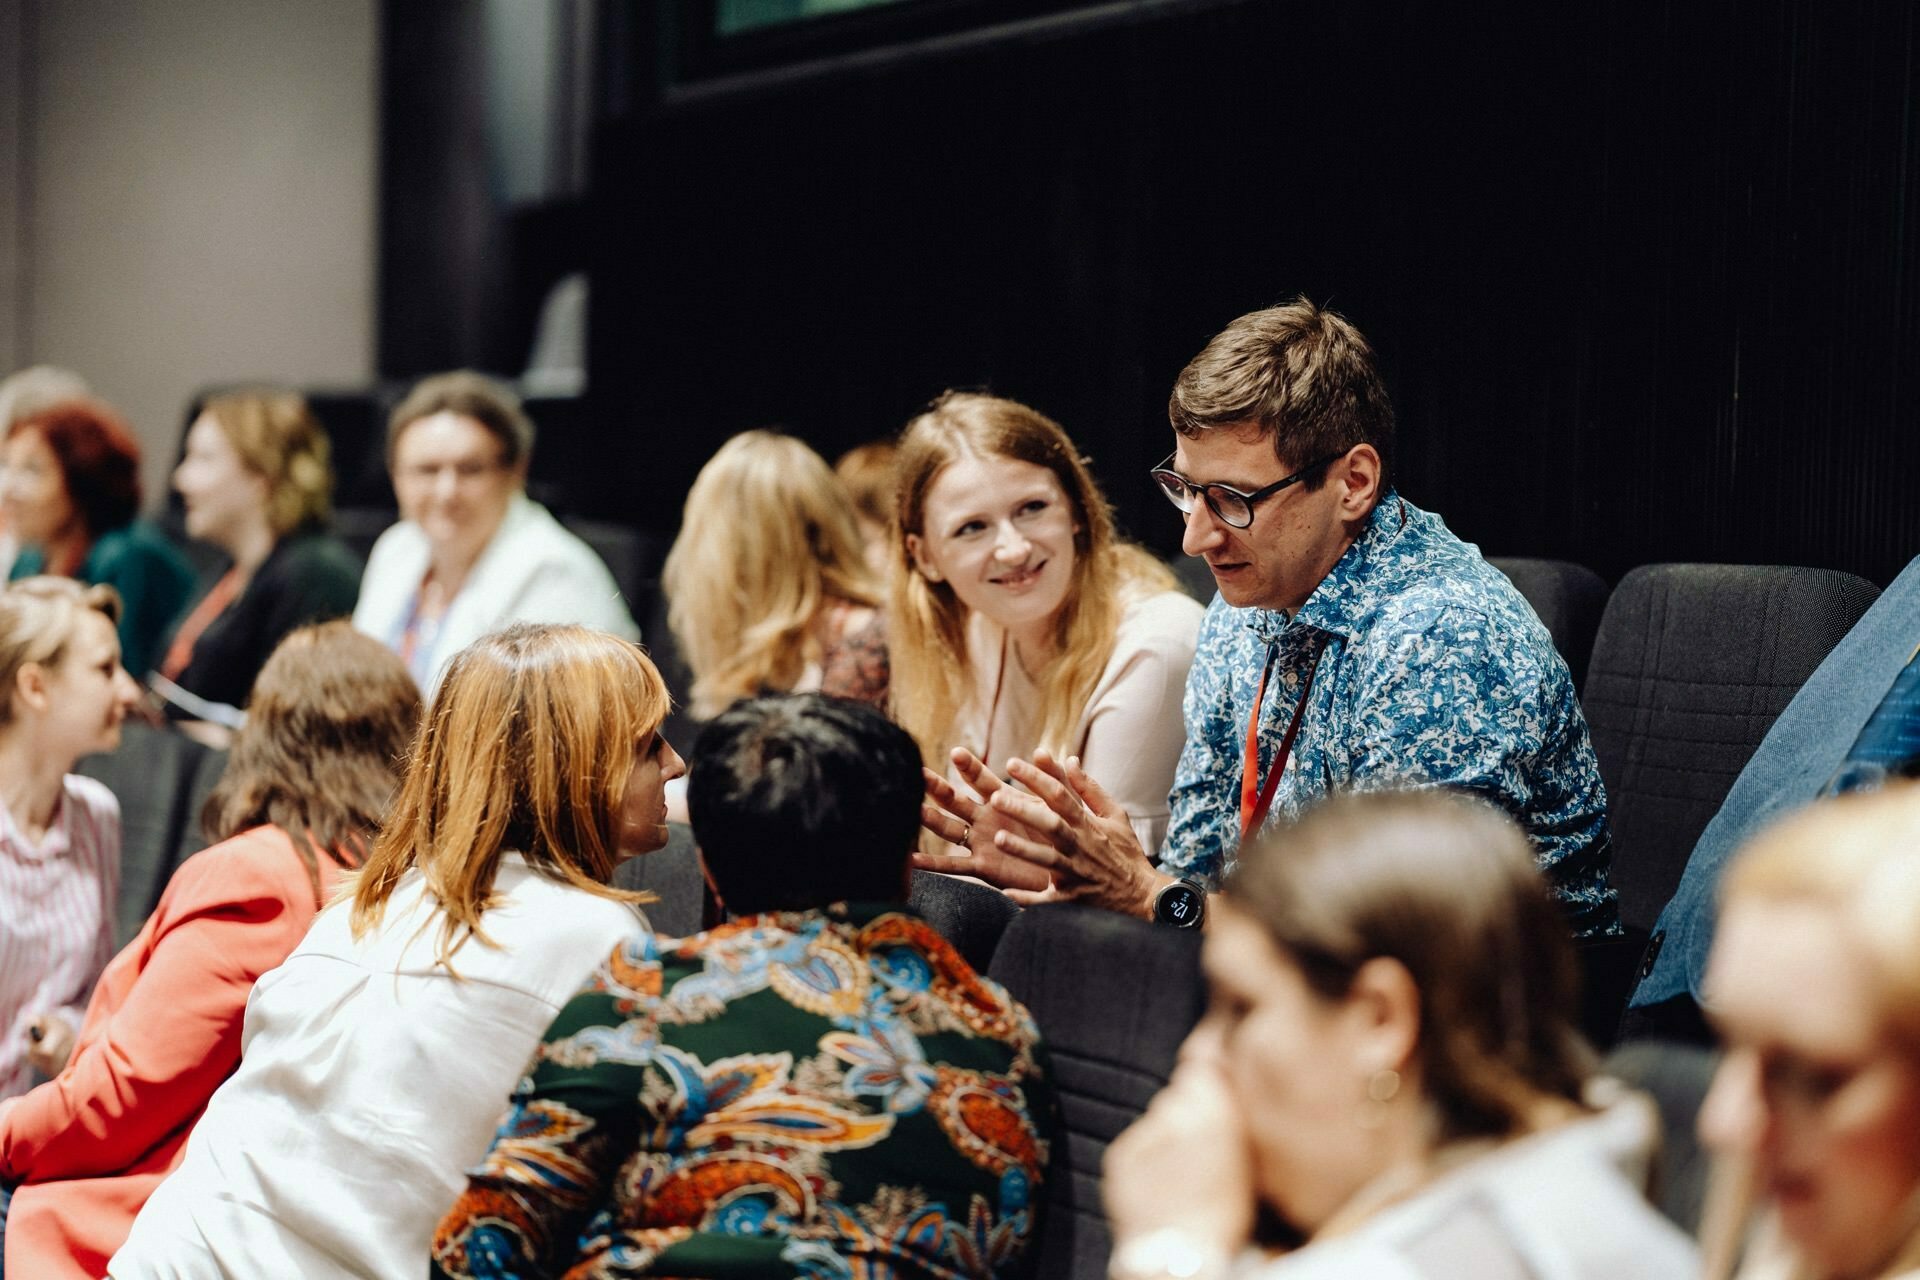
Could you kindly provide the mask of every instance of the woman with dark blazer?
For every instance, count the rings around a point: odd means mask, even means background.
[[[195,726],[187,731],[216,745],[236,727],[257,673],[283,637],[304,624],[352,615],[358,592],[361,564],[344,544],[322,531],[331,503],[330,442],[302,397],[293,392],[261,390],[231,393],[211,398],[189,429],[184,457],[174,472],[173,485],[185,500],[187,533],[220,549],[229,561],[180,624],[155,664],[152,684],[165,701],[169,717]]]

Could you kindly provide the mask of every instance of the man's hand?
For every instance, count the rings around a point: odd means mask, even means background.
[[[56,1077],[68,1062],[75,1040],[75,1034],[69,1023],[57,1014],[47,1013],[36,1017],[28,1026],[26,1033],[28,1040],[26,1060],[30,1067],[49,1078]]]
[[[1032,899],[1010,893],[1016,901],[1077,900],[1149,920],[1155,896],[1172,878],[1156,872],[1140,845],[1124,809],[1081,769],[1076,756],[1062,762],[1041,751],[1032,761],[1010,760],[1008,773],[1031,794],[1003,787],[988,798],[988,806],[1017,824],[993,836],[997,849],[1045,871],[1052,881],[1052,893]]]
[[[994,842],[997,834],[1010,831],[1031,838],[1034,833],[986,803],[995,793],[1008,788],[985,764],[965,749],[954,749],[951,758],[961,777],[983,800],[966,796],[939,774],[922,769],[927,798],[921,809],[922,826],[941,839],[965,849],[970,853],[915,853],[913,861],[915,868],[952,875],[973,876],[1006,891],[1021,891],[1047,898],[1051,883],[1046,871],[1004,851]]]

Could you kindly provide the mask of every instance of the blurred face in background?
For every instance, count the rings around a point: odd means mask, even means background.
[[[401,516],[418,524],[427,537],[435,559],[471,563],[494,537],[523,481],[523,471],[504,462],[505,446],[499,437],[473,418],[448,411],[415,420],[403,429],[394,443],[393,480]]]
[[[1816,902],[1734,897],[1720,921],[1706,980],[1706,1005],[1724,1040],[1725,1053],[1699,1120],[1701,1138],[1719,1154],[1751,1166],[1757,1196],[1776,1213],[1782,1233],[1814,1274],[1825,1277],[1876,1277],[1915,1230],[1916,1197],[1920,1195],[1920,1065],[1912,1048],[1893,1041],[1882,1009],[1881,986],[1867,955],[1834,908]]]
[[[12,533],[23,543],[42,545],[71,530],[80,518],[69,493],[60,461],[40,431],[23,429],[11,436],[0,450],[0,461],[5,467],[0,473],[0,508]]]
[[[268,480],[246,463],[223,428],[210,414],[201,414],[188,431],[184,456],[173,474],[173,484],[184,500],[188,535],[224,547],[231,547],[240,533],[264,516],[269,496]]]

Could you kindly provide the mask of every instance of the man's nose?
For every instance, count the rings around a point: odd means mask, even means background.
[[[1205,502],[1196,495],[1192,510],[1185,515],[1182,543],[1182,550],[1187,555],[1200,556],[1220,545],[1226,537],[1220,522]]]

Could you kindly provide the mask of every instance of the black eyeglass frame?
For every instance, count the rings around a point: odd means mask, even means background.
[[[1191,495],[1198,493],[1211,513],[1229,527],[1243,529],[1250,527],[1256,514],[1255,507],[1257,503],[1308,478],[1312,473],[1344,456],[1345,450],[1323,456],[1284,478],[1251,492],[1244,492],[1222,483],[1196,483],[1170,468],[1177,449],[1149,472],[1168,501],[1184,514],[1191,514],[1192,505],[1182,506],[1169,481],[1191,500]],[[1237,500],[1245,505],[1247,517],[1244,522],[1234,520],[1222,511],[1215,498],[1216,491]]]

